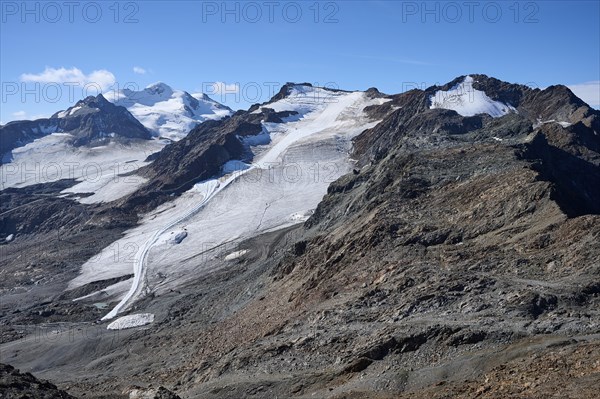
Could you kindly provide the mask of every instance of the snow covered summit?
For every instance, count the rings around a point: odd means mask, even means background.
[[[192,95],[185,91],[174,89],[162,82],[157,82],[140,91],[125,89],[107,94],[107,98],[114,103],[125,107],[148,129],[154,134],[176,141],[186,136],[188,132],[198,124],[206,120],[213,120],[222,118],[231,114],[232,110],[204,95]]]
[[[431,109],[439,108],[453,110],[462,116],[473,116],[479,114],[487,114],[493,117],[500,117],[507,114],[516,109],[508,104],[492,100],[484,91],[478,90],[473,87],[474,79],[470,76],[466,76],[462,82],[455,85],[447,91],[439,90],[430,97]]]

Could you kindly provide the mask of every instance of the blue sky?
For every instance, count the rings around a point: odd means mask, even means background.
[[[144,87],[158,80],[190,92],[205,91],[215,99],[237,109],[268,100],[275,88],[288,81],[306,82],[351,90],[364,90],[373,86],[389,94],[446,82],[457,76],[470,73],[483,73],[508,81],[542,87],[559,83],[574,86],[591,105],[599,106],[600,56],[600,1],[485,1],[467,2],[359,1],[310,1],[205,2],[197,1],[62,2],[1,1],[0,66],[2,87],[1,122],[47,116],[70,105],[84,95],[83,86],[93,95],[97,87],[107,90],[125,87]]]

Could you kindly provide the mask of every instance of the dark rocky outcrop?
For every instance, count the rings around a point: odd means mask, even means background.
[[[76,399],[64,391],[59,389],[53,384],[47,381],[40,380],[29,373],[23,373],[9,365],[0,363],[0,397],[8,399],[18,399],[22,398],[33,399]]]

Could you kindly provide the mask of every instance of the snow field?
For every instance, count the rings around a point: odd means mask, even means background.
[[[12,151],[12,162],[0,166],[0,189],[12,187],[20,188],[36,184],[53,182],[63,179],[74,179],[80,183],[63,191],[64,194],[94,193],[90,196],[83,196],[78,199],[81,203],[89,203],[106,202],[118,199],[134,191],[146,181],[138,176],[120,176],[132,172],[146,164],[145,160],[147,156],[162,149],[166,143],[159,140],[135,140],[129,145],[114,143],[99,147],[74,147],[69,144],[70,135],[63,133],[53,133]]]

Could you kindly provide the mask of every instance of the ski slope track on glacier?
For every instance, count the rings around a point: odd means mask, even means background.
[[[265,106],[277,110],[298,111],[301,118],[279,124],[263,123],[263,127],[271,136],[271,143],[253,148],[257,154],[255,163],[244,169],[213,179],[199,183],[190,190],[190,195],[201,192],[202,198],[196,202],[181,200],[178,208],[190,206],[185,212],[169,210],[177,208],[177,199],[172,208],[166,208],[161,217],[166,218],[165,212],[176,213],[152,232],[146,230],[134,237],[141,239],[150,234],[140,245],[132,262],[134,276],[130,288],[118,303],[102,320],[112,319],[132,305],[145,292],[152,292],[148,284],[148,270],[160,267],[160,275],[169,271],[161,265],[171,265],[170,269],[177,269],[173,265],[186,260],[169,254],[166,246],[160,252],[164,262],[148,260],[152,249],[158,246],[162,249],[171,241],[162,238],[177,226],[186,224],[196,241],[203,235],[215,240],[213,248],[238,239],[251,237],[265,231],[276,229],[302,222],[304,218],[298,218],[298,214],[306,215],[314,209],[326,191],[328,184],[320,182],[309,187],[286,185],[278,186],[274,182],[268,188],[271,192],[264,194],[259,187],[250,187],[243,175],[261,172],[268,169],[274,164],[282,164],[289,151],[306,147],[314,154],[313,141],[317,143],[330,142],[342,134],[344,143],[349,143],[350,139],[364,130],[375,125],[377,121],[368,120],[362,111],[368,105],[383,103],[384,99],[369,99],[363,92],[335,93],[333,101],[320,101],[311,103],[304,86],[297,86],[289,97]],[[241,192],[251,192],[257,189],[263,197],[253,203],[236,197]],[[178,245],[178,252],[196,255],[200,252],[197,246],[190,248],[189,239]],[[337,155],[343,159],[344,165],[348,165],[348,153]],[[330,153],[321,151],[322,161],[328,161]],[[296,203],[289,198],[306,196]],[[346,173],[348,168],[340,168],[338,175]],[[236,202],[229,201],[229,196],[236,198]],[[223,194],[227,191],[234,191],[228,196]],[[77,285],[86,283],[85,279],[79,281]],[[190,272],[189,267],[181,272]],[[236,221],[244,218],[242,224]],[[224,173],[229,171],[225,166]],[[265,216],[270,211],[270,217]]]

